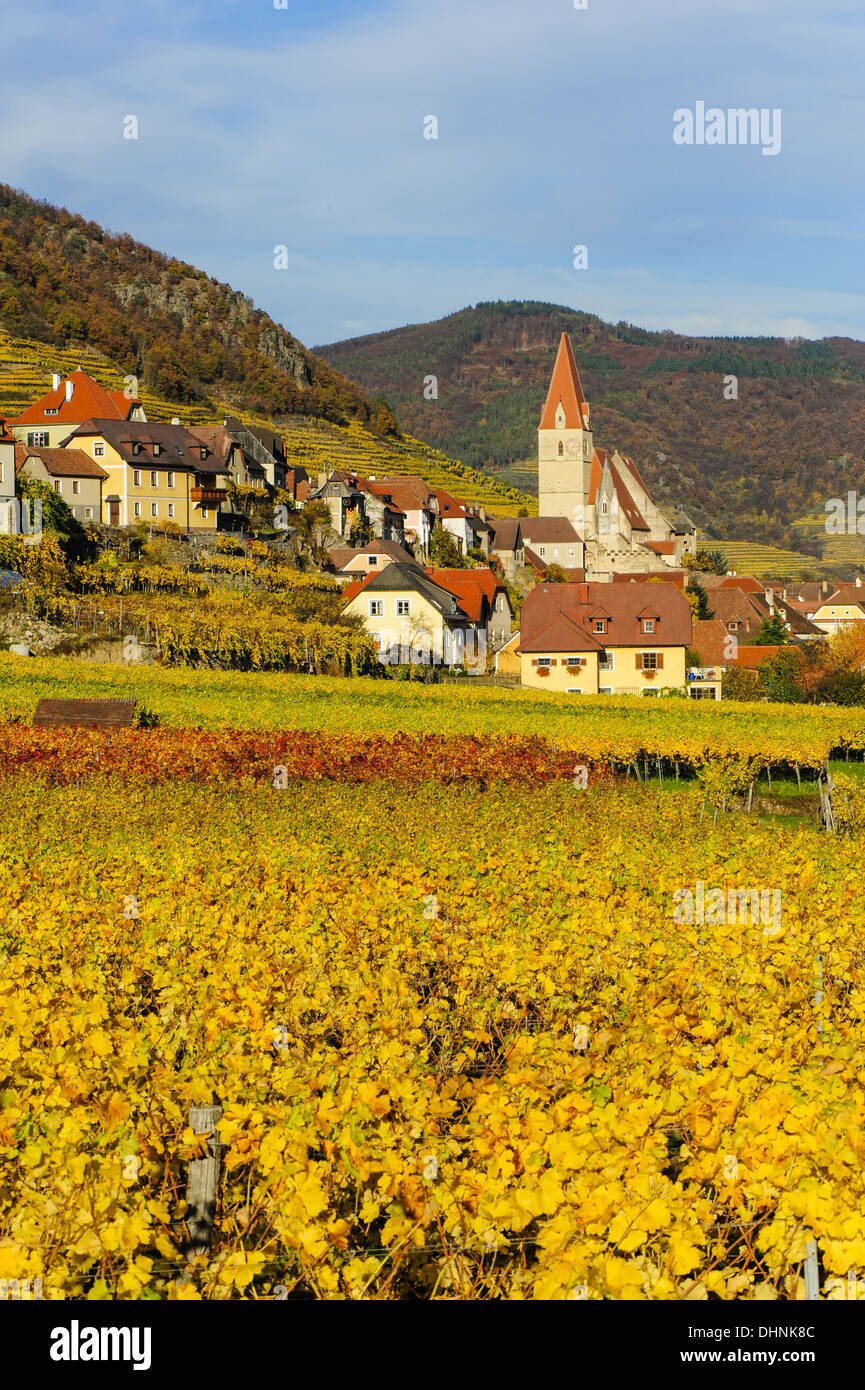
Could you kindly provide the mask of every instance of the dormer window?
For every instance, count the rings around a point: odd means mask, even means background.
[[[141,447],[140,443],[136,441],[132,445],[132,451],[133,455],[137,455],[141,452]]]
[[[157,442],[153,442],[153,452],[154,456],[159,456],[161,452],[161,445]]]
[[[607,629],[606,619],[601,618],[596,618],[593,625],[593,629],[596,634],[605,634]]]
[[[642,630],[644,634],[653,634],[655,630],[655,620],[651,618],[644,618],[642,625]]]
[[[202,446],[200,449],[200,457],[202,460],[206,460],[208,456],[208,450],[206,446]]]

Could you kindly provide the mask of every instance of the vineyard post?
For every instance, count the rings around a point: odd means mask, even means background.
[[[819,1301],[820,1295],[820,1286],[817,1241],[812,1239],[807,1242],[806,1249],[806,1256],[804,1264],[805,1290],[805,1297],[807,1301]]]
[[[219,1179],[220,1157],[222,1146],[219,1142],[217,1126],[223,1114],[221,1105],[191,1107],[188,1120],[195,1134],[209,1134],[208,1157],[190,1160],[189,1165],[186,1220],[189,1233],[187,1252],[193,1256],[207,1253],[211,1248]]]

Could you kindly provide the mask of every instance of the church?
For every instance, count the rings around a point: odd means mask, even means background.
[[[594,445],[590,407],[585,398],[570,338],[563,332],[538,432],[539,517],[567,517],[584,543],[586,579],[604,580],[616,573],[646,574],[680,566],[683,554],[696,552],[696,533],[692,522],[684,514],[671,510],[668,516],[656,505],[632,458]]]

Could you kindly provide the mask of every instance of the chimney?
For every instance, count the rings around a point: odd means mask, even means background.
[[[52,374],[52,388],[56,393],[60,388],[62,378],[60,374],[56,372]]]
[[[65,398],[67,403],[72,401],[74,389],[74,384],[72,380],[67,380],[65,384]]]

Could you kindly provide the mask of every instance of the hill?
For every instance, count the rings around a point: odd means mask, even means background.
[[[316,348],[316,352],[371,394],[382,395],[408,429],[469,464],[524,489],[537,484],[536,430],[561,331],[570,332],[593,415],[596,442],[633,455],[659,500],[682,504],[710,536],[726,536],[820,552],[823,534],[792,529],[802,514],[822,513],[825,500],[865,486],[865,343],[847,339],[697,338],[645,330],[626,323],[611,325],[595,316],[561,306],[531,302],[482,303],[441,319]],[[438,378],[438,399],[425,400],[422,383],[430,374]],[[724,377],[738,377],[738,399],[724,399]]]
[[[368,400],[360,388],[317,357],[241,293],[189,265],[75,215],[0,184],[0,326],[11,334],[63,349],[79,342],[93,347],[125,374],[133,374],[151,391],[179,402],[209,406],[217,396],[235,407],[269,415],[298,413],[344,423],[353,418],[383,434],[399,432],[396,421],[382,403]]]
[[[278,429],[286,439],[290,462],[304,465],[312,475],[336,466],[368,473],[419,473],[429,482],[504,515],[537,508],[532,496],[463,465],[401,431],[393,412],[312,352],[239,292],[192,267],[76,215],[0,184],[0,416],[12,417],[49,389],[51,372],[66,374],[80,365],[106,386],[122,390],[125,375],[136,376],[148,419],[200,423],[219,422],[229,414]]]

